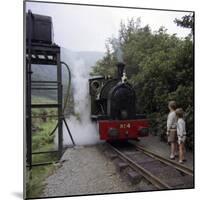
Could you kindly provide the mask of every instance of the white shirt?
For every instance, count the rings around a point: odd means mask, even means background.
[[[181,118],[179,118],[177,122],[177,135],[181,137],[186,135],[185,121]]]
[[[175,111],[171,111],[168,115],[167,122],[167,130],[172,129],[176,129],[177,118],[176,115]]]

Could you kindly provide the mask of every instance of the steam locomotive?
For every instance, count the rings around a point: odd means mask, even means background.
[[[106,77],[102,76],[94,77],[89,79],[89,91],[91,99],[91,119],[97,122],[99,129],[100,139],[107,141],[119,140],[138,139],[138,137],[143,137],[148,136],[149,132],[149,125],[148,121],[145,116],[146,115],[136,114],[136,96],[135,91],[131,84],[128,83],[126,75],[124,69],[125,65],[121,61],[117,65],[117,78]]]

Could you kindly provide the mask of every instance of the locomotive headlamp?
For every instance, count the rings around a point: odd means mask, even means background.
[[[110,128],[108,131],[108,135],[111,137],[116,137],[120,134],[119,133],[118,129],[114,128]]]
[[[128,115],[127,110],[121,110],[121,118],[123,119],[127,119]]]

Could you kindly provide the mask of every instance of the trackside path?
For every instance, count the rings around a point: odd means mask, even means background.
[[[134,191],[133,187],[130,182],[121,179],[120,174],[116,170],[116,168],[112,161],[106,158],[99,149],[101,145],[97,146],[71,148],[66,151],[61,159],[64,161],[61,167],[51,176],[46,180],[46,187],[42,196],[44,197],[59,196],[65,196],[78,195],[89,194],[110,193],[121,192]]]

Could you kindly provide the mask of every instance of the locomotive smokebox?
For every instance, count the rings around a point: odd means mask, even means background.
[[[121,79],[121,78],[123,75],[124,70],[125,66],[126,65],[122,62],[118,62],[117,65],[117,78],[120,79]]]

